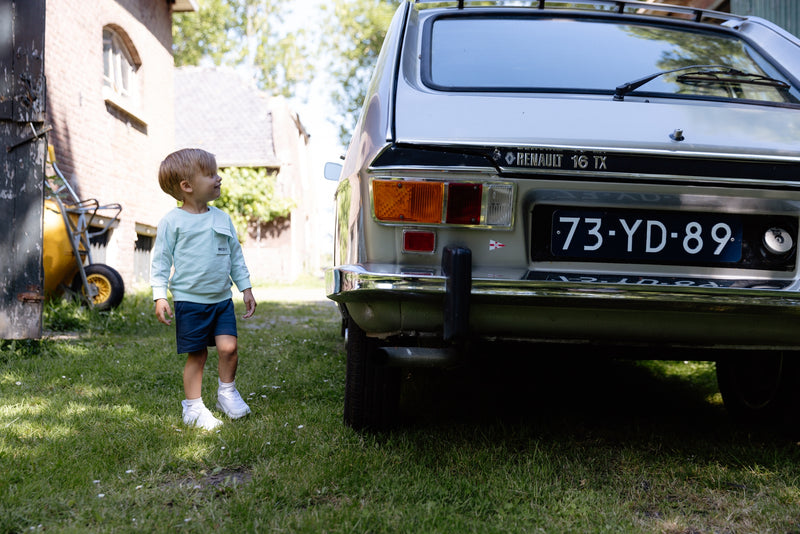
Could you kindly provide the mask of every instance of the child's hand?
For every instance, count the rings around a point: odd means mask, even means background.
[[[155,301],[155,314],[159,322],[167,325],[171,325],[171,319],[173,315],[170,305],[166,299],[159,299]],[[169,316],[169,319],[166,317]]]
[[[243,296],[243,300],[246,308],[246,312],[242,318],[245,319],[250,318],[254,313],[257,305],[254,297],[250,288],[243,290],[242,292]]]

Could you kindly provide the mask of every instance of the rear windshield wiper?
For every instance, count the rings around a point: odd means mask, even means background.
[[[630,82],[625,83],[616,87],[613,99],[619,101],[624,100],[624,96],[651,81],[661,76],[672,73],[687,70],[699,70],[699,72],[679,76],[678,80],[683,82],[690,81],[700,81],[689,78],[695,75],[701,75],[722,74],[735,76],[739,79],[748,81],[738,83],[758,83],[769,84],[776,87],[789,88],[788,84],[768,77],[754,74],[750,74],[739,71],[725,65],[692,65],[669,70],[661,71]],[[735,83],[727,80],[723,83]]]
[[[749,73],[730,68],[722,70],[707,70],[683,74],[679,75],[676,80],[682,83],[701,83],[728,84],[744,84],[768,86],[784,89],[789,89],[790,85],[783,81],[764,75],[753,73]]]

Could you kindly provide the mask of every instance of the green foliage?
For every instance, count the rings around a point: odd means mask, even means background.
[[[270,173],[264,168],[231,167],[219,170],[223,181],[221,197],[214,202],[215,206],[227,212],[231,216],[241,242],[246,238],[248,225],[266,223],[276,218],[288,216],[295,204],[291,199],[279,196],[276,191],[276,176],[274,172]]]
[[[250,70],[259,88],[289,97],[294,93],[295,86],[309,80],[312,74],[304,32],[298,31],[288,35],[282,32],[281,25],[285,10],[292,6],[289,0],[200,0],[198,13],[176,14],[173,19],[173,49],[176,66],[198,65],[205,59],[216,65],[244,67]]]
[[[333,64],[332,75],[336,83],[332,98],[339,111],[339,136],[342,143],[347,146],[357,120],[371,76],[392,17],[398,6],[397,1],[387,0],[334,0],[332,16],[329,18],[322,44],[336,59]]]
[[[226,37],[229,32],[234,30],[235,20],[235,13],[231,4],[225,0],[201,0],[198,12],[176,13],[173,17],[173,47],[175,66],[198,65],[203,58],[211,59],[215,65],[220,65],[226,56],[231,53],[234,42]]]
[[[121,333],[129,331],[135,331],[141,326],[142,314],[131,314],[130,307],[152,307],[152,299],[150,294],[127,292],[124,301],[129,305],[105,311],[90,308],[81,300],[67,296],[51,298],[46,301],[43,310],[43,326],[45,331],[49,333],[64,333],[75,334],[104,332],[109,333]]]
[[[90,312],[79,300],[70,298],[66,295],[62,297],[56,297],[46,300],[43,310],[43,323],[46,328],[55,331],[83,330],[91,323]]]

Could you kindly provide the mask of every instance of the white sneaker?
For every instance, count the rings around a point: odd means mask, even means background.
[[[220,388],[218,392],[217,402],[216,407],[232,419],[237,419],[249,414],[251,411],[249,407],[242,398],[238,391],[234,388],[228,390],[224,390]]]
[[[224,423],[215,417],[208,408],[201,404],[199,407],[188,407],[186,401],[182,401],[183,411],[183,420],[186,425],[193,426],[207,430],[212,430]]]

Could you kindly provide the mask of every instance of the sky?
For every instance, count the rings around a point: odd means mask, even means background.
[[[308,88],[292,100],[295,111],[299,113],[301,120],[311,135],[319,144],[317,148],[328,157],[337,160],[344,150],[339,144],[336,126],[327,119],[336,112],[329,98],[329,88],[330,80],[321,72],[312,82]],[[323,0],[293,0],[291,3],[293,11],[285,17],[284,25],[289,32],[293,28],[303,28],[310,34],[318,36],[322,23],[320,6]]]
[[[310,135],[310,143],[312,158],[312,183],[319,186],[314,188],[318,196],[317,203],[331,222],[325,229],[328,234],[324,237],[332,243],[333,238],[334,218],[333,211],[336,182],[325,180],[323,176],[323,169],[326,162],[342,163],[340,158],[346,149],[339,144],[337,127],[329,119],[336,111],[330,100],[330,80],[322,73],[315,78],[309,86],[296,97],[290,100],[292,108],[299,116],[300,120]],[[293,28],[304,28],[308,32],[318,36],[322,26],[320,5],[323,0],[292,0],[293,12],[285,17],[284,23],[287,31],[292,31]]]

